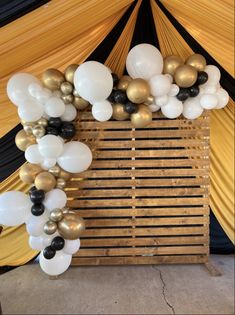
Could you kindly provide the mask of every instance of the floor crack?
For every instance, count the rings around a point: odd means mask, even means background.
[[[175,310],[172,304],[171,305],[166,296],[166,291],[165,293],[166,288],[166,284],[163,278],[163,276],[161,270],[155,266],[152,266],[153,268],[159,272],[160,277],[162,284],[162,293],[164,300],[170,309],[171,309],[172,313],[173,314],[175,315],[175,313],[176,315]]]

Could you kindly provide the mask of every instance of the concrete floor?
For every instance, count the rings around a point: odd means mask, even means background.
[[[56,281],[49,280],[47,276],[41,272],[38,265],[34,264],[21,267],[0,276],[0,297],[2,305],[3,314],[234,314],[234,256],[219,256],[213,255],[211,259],[216,267],[224,274],[219,277],[211,277],[203,265],[182,265],[148,266],[72,267]]]

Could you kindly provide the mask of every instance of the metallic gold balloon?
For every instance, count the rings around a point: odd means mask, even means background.
[[[62,210],[63,214],[70,213],[76,214],[74,213],[76,212],[71,211],[69,207],[66,207],[62,208]]]
[[[89,102],[78,96],[75,96],[73,101],[73,105],[79,110],[82,110],[86,108],[89,104]]]
[[[73,84],[74,74],[78,66],[77,64],[72,64],[68,66],[65,71],[65,75],[66,81],[67,81]]]
[[[122,104],[117,103],[112,105],[113,109],[113,113],[112,116],[115,120],[122,121],[127,119],[131,116],[124,110],[124,108],[123,104]]]
[[[61,189],[63,190],[66,186],[66,182],[63,178],[59,178],[57,179],[56,188]]]
[[[47,171],[50,173],[54,176],[57,177],[59,177],[61,170],[61,168],[57,165],[56,165],[52,167]]]
[[[54,234],[55,233],[57,229],[57,225],[56,223],[52,221],[47,221],[49,222],[46,222],[43,229],[45,234],[50,235]]]
[[[67,94],[69,95],[62,94],[61,98],[65,104],[68,104],[73,103],[74,97],[72,94]]]
[[[36,140],[34,136],[30,135],[28,135],[23,129],[19,131],[16,136],[15,139],[16,146],[22,151],[25,151],[27,148],[29,146],[36,143]]]
[[[64,179],[66,181],[70,179],[72,175],[72,174],[62,169],[61,170],[59,176],[59,177]]]
[[[163,73],[165,74],[169,74],[173,76],[174,74],[176,69],[180,66],[184,64],[183,60],[178,56],[172,55],[170,56],[166,56],[168,57],[164,58],[164,64]]]
[[[42,172],[36,176],[34,184],[37,189],[39,190],[41,189],[47,192],[53,189],[56,185],[56,180],[54,176],[48,172],[47,171],[43,171],[45,172]]]
[[[48,122],[46,118],[43,118],[39,119],[36,123],[36,124],[41,126],[46,127],[48,126]]]
[[[56,69],[49,69],[45,71],[42,76],[42,79],[44,86],[51,90],[57,90],[61,87],[60,86],[65,80],[63,73]]]
[[[74,89],[73,91],[73,95],[76,96],[80,97],[79,93]]]
[[[64,218],[58,223],[58,230],[61,236],[66,239],[70,240],[74,240],[80,237],[80,236],[85,229],[85,223],[83,219],[78,217],[76,214],[69,213],[65,213],[67,214],[64,214]]]
[[[138,78],[137,79],[133,79],[129,84],[127,90],[126,89],[128,99],[134,103],[140,104],[145,102],[150,94],[150,89],[149,85],[144,79]]]
[[[174,75],[174,79],[176,83],[179,87],[186,88],[190,87],[196,82],[197,78],[197,70],[193,67],[189,65],[182,65],[184,66],[179,66],[176,70]]]
[[[141,128],[145,127],[151,123],[152,119],[152,113],[147,105],[142,104],[138,107],[138,111],[136,113],[132,114],[131,115],[131,121],[135,128]]]
[[[145,102],[145,104],[150,105],[154,103],[154,97],[151,95],[150,95]]]
[[[118,83],[117,88],[123,90],[127,90],[129,84],[132,80],[132,78],[130,76],[126,75],[125,75],[122,77],[121,78]]]
[[[73,91],[73,85],[69,82],[63,82],[60,87],[61,92],[66,95],[68,95],[72,93]]]
[[[23,128],[27,135],[32,135],[33,133],[33,126],[32,125],[28,125],[27,123],[23,125]]]
[[[34,126],[32,131],[33,135],[37,138],[40,138],[44,136],[46,132],[45,128],[41,125],[36,125],[35,128]]]
[[[63,214],[62,210],[58,208],[53,209],[51,212],[50,210],[50,214],[49,216],[50,220],[54,222],[58,222],[62,220],[64,215]]]
[[[206,65],[206,59],[200,54],[195,54],[191,55],[186,61],[186,64],[189,65],[190,65],[197,69],[197,71],[203,71],[205,69]]]
[[[23,181],[25,183],[30,184],[34,183],[34,181],[36,177],[39,173],[43,171],[41,167],[40,166],[36,164],[27,163],[23,165],[22,165],[19,172],[19,176],[22,182]]]

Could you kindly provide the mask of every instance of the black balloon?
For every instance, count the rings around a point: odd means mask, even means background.
[[[138,109],[136,105],[136,104],[133,103],[129,101],[130,102],[128,102],[124,105],[124,109],[127,113],[132,114],[138,111],[136,110]]]
[[[35,216],[41,216],[44,212],[45,208],[43,204],[34,204],[31,208],[31,213]]]
[[[185,101],[189,96],[190,98],[190,91],[188,89],[184,88],[180,88],[180,90],[176,96],[177,99],[181,101]]]
[[[108,98],[107,98],[109,102],[114,103],[114,94],[116,90],[113,89],[111,93]]]
[[[49,134],[57,136],[59,135],[59,131],[56,127],[52,127],[48,126],[46,128],[46,134]]]
[[[58,117],[50,117],[48,121],[48,125],[51,127],[58,128],[61,126],[62,122],[60,118]]]
[[[48,258],[48,260],[53,258],[55,256],[56,252],[57,251],[50,246],[49,246],[47,247],[43,250],[43,255],[47,260]]]
[[[51,248],[57,251],[60,250],[62,250],[65,244],[65,240],[62,237],[58,236],[54,238],[51,243]]]
[[[38,189],[34,186],[32,186],[29,190],[28,194],[29,193],[30,194],[34,191]]]
[[[113,73],[111,74],[112,76],[113,82],[113,86],[116,86],[118,83],[119,79],[117,75],[118,74]]]
[[[126,92],[122,90],[119,90],[119,89],[115,91],[114,94],[114,101],[115,103],[119,103],[124,104],[127,100]]]
[[[63,123],[60,131],[60,136],[65,139],[70,139],[75,136],[76,131],[75,126],[71,123]]]
[[[190,97],[196,97],[199,93],[200,91],[198,86],[195,85],[189,88],[190,93]]]
[[[34,204],[41,204],[43,201],[45,197],[45,192],[42,190],[36,190],[38,189],[34,190],[29,193],[30,199]]]
[[[208,79],[208,74],[204,71],[200,71],[202,72],[198,72],[198,75],[196,85],[200,85],[206,83]]]

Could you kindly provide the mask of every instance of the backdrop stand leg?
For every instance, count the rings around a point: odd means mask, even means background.
[[[205,266],[207,270],[210,275],[210,276],[215,277],[222,276],[223,274],[214,264],[211,260],[207,260],[209,261],[205,263],[204,266]]]

